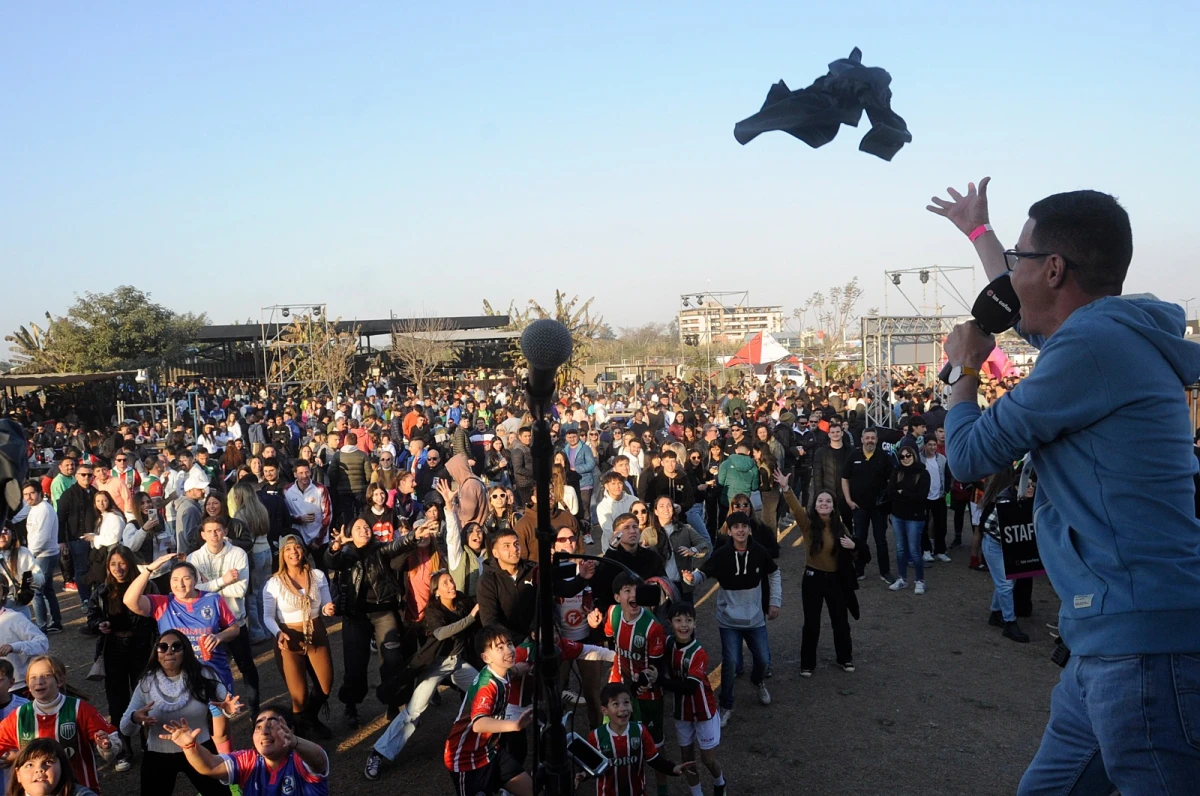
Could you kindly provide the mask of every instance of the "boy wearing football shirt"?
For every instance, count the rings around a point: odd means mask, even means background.
[[[663,776],[675,776],[694,770],[695,762],[676,764],[660,755],[658,743],[643,724],[633,719],[635,701],[628,686],[620,681],[606,684],[601,691],[601,708],[608,722],[589,733],[588,741],[608,759],[609,765],[597,780],[596,796],[642,796],[645,792],[645,779],[644,766],[648,764]]]
[[[523,711],[517,720],[506,720],[509,687],[508,674],[515,664],[515,648],[508,630],[502,626],[493,624],[485,627],[476,635],[476,642],[485,666],[466,694],[446,742],[444,760],[454,782],[455,792],[458,796],[477,796],[481,794],[494,794],[502,787],[516,796],[533,796],[533,781],[522,767],[523,761],[516,760],[508,750],[500,747],[499,740],[502,733],[522,733],[532,722],[532,710]]]
[[[694,606],[685,602],[673,603],[669,613],[671,623],[672,637],[668,642],[666,652],[667,669],[659,681],[662,687],[675,693],[675,722],[682,761],[695,760],[694,744],[700,747],[700,759],[712,775],[714,784],[713,796],[724,796],[726,790],[722,770],[716,756],[721,730],[716,698],[708,679],[708,655],[695,638],[696,615]],[[693,796],[703,796],[698,772],[688,771],[686,777]]]
[[[182,750],[189,765],[201,775],[215,778],[224,785],[238,786],[244,796],[329,796],[328,778],[330,766],[328,755],[320,745],[295,735],[284,713],[277,708],[267,707],[253,721],[253,748],[215,756],[196,741],[201,729],[191,729],[185,719],[163,724],[159,738],[173,742]]]
[[[659,672],[665,670],[666,632],[651,613],[637,604],[635,579],[623,570],[613,579],[613,591],[615,604],[609,608],[605,624],[605,636],[611,639],[616,653],[609,683],[623,683],[632,690],[636,689],[637,697],[633,702],[633,718],[646,728],[657,745],[664,744],[664,713],[661,688],[656,683]],[[658,793],[663,796],[668,792],[667,777],[660,772],[656,776]]]

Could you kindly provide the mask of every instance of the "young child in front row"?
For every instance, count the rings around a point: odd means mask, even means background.
[[[483,627],[475,638],[482,660],[485,665],[466,694],[445,745],[445,764],[454,781],[455,793],[459,796],[492,795],[502,788],[517,796],[533,796],[532,778],[523,769],[523,761],[518,760],[499,743],[501,733],[522,733],[532,722],[532,710],[524,710],[515,721],[506,719],[510,686],[508,675],[515,663],[515,646],[507,628],[494,624]]]
[[[675,723],[682,761],[695,761],[695,746],[699,745],[701,761],[712,775],[714,785],[713,796],[725,796],[726,790],[722,769],[717,759],[717,748],[720,742],[721,730],[717,702],[708,678],[708,655],[695,638],[696,616],[694,605],[684,602],[673,603],[669,611],[672,635],[667,644],[665,658],[668,670],[658,679],[663,688],[675,693]],[[685,773],[692,796],[703,796],[698,771],[688,769]]]
[[[596,796],[644,796],[646,784],[644,766],[648,764],[658,772],[671,776],[694,771],[695,762],[675,764],[659,753],[659,747],[645,725],[633,719],[634,700],[630,688],[622,682],[611,682],[600,690],[601,709],[608,722],[592,731],[587,739],[608,759],[609,765],[597,780]],[[576,782],[583,780],[581,774]]]

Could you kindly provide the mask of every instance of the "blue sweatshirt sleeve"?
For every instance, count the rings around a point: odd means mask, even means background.
[[[1075,329],[1063,331],[1046,343],[1031,374],[984,412],[972,401],[954,406],[946,417],[947,455],[951,470],[960,481],[972,481],[984,478],[1009,466],[1032,449],[1046,445],[1063,435],[1083,429],[1112,413],[1119,404],[1112,392],[1111,381],[1104,377],[1104,365],[1087,340]]]

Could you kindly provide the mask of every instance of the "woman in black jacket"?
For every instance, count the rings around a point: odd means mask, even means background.
[[[105,667],[104,687],[111,721],[114,725],[119,723],[131,700],[131,696],[150,658],[152,647],[158,634],[155,619],[135,614],[126,608],[123,601],[126,589],[138,575],[136,555],[127,547],[115,544],[108,552],[105,565],[106,578],[92,594],[87,606],[87,627],[101,637],[98,645]],[[115,763],[115,771],[126,771],[132,766],[132,739],[123,736],[124,751]]]
[[[339,587],[335,614],[342,616],[344,679],[337,698],[343,703],[346,722],[353,728],[359,725],[357,705],[365,699],[368,691],[367,669],[370,658],[370,642],[375,640],[380,659],[382,680],[386,681],[400,671],[404,663],[401,622],[399,616],[404,590],[393,568],[393,560],[410,555],[417,548],[419,539],[436,534],[436,526],[419,529],[387,544],[376,540],[366,519],[359,517],[353,524],[348,535],[343,531],[334,538],[324,555],[324,568],[337,575]]]
[[[476,628],[479,606],[458,592],[452,575],[445,569],[434,572],[431,579],[433,597],[426,607],[422,623],[427,638],[399,679],[401,683],[384,683],[380,689],[392,688],[394,684],[406,692],[407,700],[399,693],[387,695],[390,702],[406,702],[405,708],[398,714],[375,744],[366,762],[364,773],[369,780],[377,779],[383,759],[393,761],[416,730],[419,718],[427,708],[439,684],[448,678],[466,693],[479,673],[465,659],[469,637]]]
[[[898,465],[889,478],[888,493],[892,509],[892,522],[896,540],[897,566],[898,578],[888,587],[894,591],[905,589],[909,558],[913,562],[915,569],[914,592],[919,595],[925,593],[924,566],[921,545],[928,507],[928,495],[930,487],[930,476],[919,457],[915,446],[904,444],[896,452]]]

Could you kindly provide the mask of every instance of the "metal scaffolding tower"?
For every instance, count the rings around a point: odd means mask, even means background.
[[[312,368],[313,347],[326,341],[329,323],[326,305],[319,301],[266,306],[261,309],[260,328],[264,379],[269,393],[282,395],[288,387],[307,387],[320,382]]]
[[[943,344],[946,337],[963,318],[946,316],[864,317],[862,322],[863,382],[864,396],[869,399],[867,415],[868,426],[893,426],[894,420],[889,404],[891,382],[897,368],[922,365],[929,365],[930,376],[934,376],[943,358]]]

